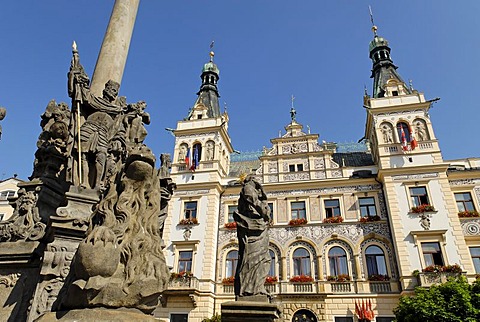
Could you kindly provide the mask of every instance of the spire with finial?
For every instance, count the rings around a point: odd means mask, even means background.
[[[219,70],[217,66],[213,61],[215,53],[213,52],[214,42],[213,40],[210,45],[209,60],[203,67],[201,76],[202,82],[199,92],[197,92],[198,97],[194,105],[194,107],[187,118],[188,119],[192,118],[195,107],[200,106],[205,107],[207,111],[205,115],[209,118],[215,118],[220,116],[219,91],[218,93],[217,83],[219,79]]]
[[[294,100],[295,98],[292,93],[291,98],[291,108],[290,112],[291,118],[292,123],[295,123],[296,121],[296,111],[294,107]]]
[[[377,33],[378,28],[374,23],[372,11],[371,7],[369,5],[370,18],[372,25],[372,30],[374,34],[374,38],[369,45],[369,56],[373,63],[371,78],[374,78],[373,91],[373,98],[378,98],[386,96],[385,90],[385,86],[389,80],[393,79],[404,85],[403,88],[405,92],[410,94],[410,90],[397,72],[398,67],[394,65],[390,55],[390,48],[388,42],[385,38],[379,36]]]

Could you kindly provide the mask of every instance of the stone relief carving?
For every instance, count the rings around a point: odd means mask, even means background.
[[[392,177],[394,181],[407,180],[418,180],[432,178],[436,178],[439,176],[438,173],[426,173],[422,174],[406,175],[402,175],[392,176]]]
[[[268,182],[273,183],[278,182],[278,176],[276,175],[270,175],[266,178],[268,178]]]
[[[338,163],[337,163],[332,160],[330,160],[330,164],[331,168],[338,168],[340,167]]]
[[[18,273],[12,273],[4,276],[0,276],[0,285],[5,285],[6,288],[9,288],[14,287],[17,282],[20,278],[21,275]]]
[[[326,178],[326,174],[325,171],[315,171],[314,174],[315,179],[324,179]]]
[[[476,179],[462,179],[458,180],[451,180],[450,179],[449,184],[453,186],[470,185],[478,185],[480,181],[480,180]]]
[[[297,194],[302,195],[328,194],[345,193],[364,192],[373,191],[377,191],[381,190],[381,186],[378,184],[371,185],[366,185],[344,186],[328,188],[314,189],[290,190],[280,191],[278,190],[269,192],[269,197],[283,197],[291,195],[295,195]]]
[[[461,225],[462,229],[464,235],[469,236],[473,236],[480,235],[480,219],[466,219],[461,221]]]
[[[288,173],[283,175],[283,177],[284,181],[288,181],[303,180],[309,180],[310,178],[310,177],[309,173],[301,172],[299,173]]]
[[[278,167],[277,162],[268,162],[268,173],[277,173],[278,171]]]
[[[318,158],[314,159],[314,169],[325,169],[325,160],[322,158]]]
[[[42,221],[37,207],[38,195],[35,190],[28,191],[24,188],[20,188],[17,193],[19,198],[15,202],[14,208],[15,208],[13,215],[7,220],[0,223],[0,242],[25,241],[33,241],[41,239],[45,234],[46,226]]]
[[[342,171],[340,170],[334,170],[336,171],[332,171],[332,177],[335,178],[339,178],[343,176],[342,173]]]

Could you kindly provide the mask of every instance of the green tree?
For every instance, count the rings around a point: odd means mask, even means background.
[[[478,280],[472,284],[468,283],[465,277],[451,278],[446,283],[442,284],[434,285],[429,288],[416,287],[415,292],[415,296],[401,296],[398,307],[394,309],[397,322],[425,322],[429,321],[442,322],[473,322],[480,321],[480,281]]]

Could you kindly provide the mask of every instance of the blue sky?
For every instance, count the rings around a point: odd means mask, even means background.
[[[200,84],[201,67],[208,60],[209,44],[215,39],[215,61],[220,69],[219,87],[222,105],[226,101],[230,118],[229,130],[234,148],[241,151],[261,150],[289,122],[290,96],[294,94],[298,121],[320,135],[320,140],[339,142],[355,142],[364,135],[365,113],[361,103],[365,86],[371,91],[371,64],[368,54],[368,44],[372,37],[368,6],[372,6],[379,35],[389,40],[393,59],[405,81],[412,79],[414,87],[425,94],[427,99],[442,98],[429,112],[445,159],[480,157],[478,133],[479,113],[477,78],[480,70],[479,18],[480,0],[455,2],[444,0],[427,1],[407,0],[399,2],[375,0],[338,1],[230,0],[207,1],[189,0],[170,1],[142,0],[140,6],[120,93],[130,102],[145,99],[152,118],[146,142],[156,154],[173,151],[174,138],[164,128],[175,128],[177,121],[185,117],[195,100]],[[88,74],[92,74],[114,1],[65,1],[44,0],[40,1],[5,1],[1,6],[0,28],[2,48],[0,52],[0,106],[7,107],[7,117],[2,121],[3,135],[0,145],[0,180],[17,173],[24,180],[31,174],[37,137],[40,133],[40,116],[51,98],[70,103],[66,90],[66,79],[71,57],[71,42],[76,39],[83,64]]]

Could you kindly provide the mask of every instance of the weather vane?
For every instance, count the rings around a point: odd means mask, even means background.
[[[370,21],[371,19],[372,27],[372,31],[373,31],[375,36],[377,36],[377,33],[376,32],[378,28],[377,27],[374,22],[372,10],[370,5],[369,5]]]
[[[210,61],[213,62],[214,52],[213,50],[215,41],[213,39],[212,42],[210,44],[210,54],[209,52],[210,57]]]
[[[295,122],[296,120],[296,110],[294,108],[294,100],[295,98],[292,93],[291,98],[291,111],[290,109],[291,118],[292,122]]]

